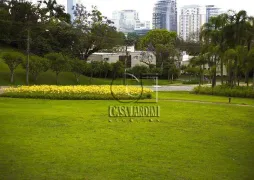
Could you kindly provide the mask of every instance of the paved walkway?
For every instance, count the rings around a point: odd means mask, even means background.
[[[1,95],[4,91],[4,88],[10,87],[8,86],[0,86],[0,93]]]
[[[158,86],[158,91],[192,91],[194,88],[195,87],[199,85],[182,85],[180,86]],[[155,91],[156,89],[156,87],[154,86],[144,86],[151,89]]]

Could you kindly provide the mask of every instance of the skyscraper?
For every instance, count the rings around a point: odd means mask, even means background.
[[[120,11],[114,11],[112,14],[112,21],[114,22],[114,26],[115,26],[117,30],[125,33],[134,32],[135,29],[150,29],[150,22],[148,21],[140,21],[139,17],[139,13],[135,10],[124,10]]]
[[[153,29],[166,29],[169,31],[173,31],[177,32],[177,4],[176,0],[158,0],[158,1],[155,5],[153,11]]]
[[[210,18],[210,17],[219,16],[217,15],[221,14],[221,9],[217,7],[214,5],[207,5],[206,8],[206,22],[208,22]]]
[[[75,18],[74,13],[74,9],[72,8],[76,5],[76,1],[74,0],[67,0],[67,13],[71,15],[71,21],[73,22]]]
[[[198,41],[202,25],[205,23],[206,23],[206,8],[205,6],[193,5],[188,5],[183,7],[182,7],[180,11],[179,22],[179,29],[178,33],[181,38],[186,41],[187,40],[189,40]]]

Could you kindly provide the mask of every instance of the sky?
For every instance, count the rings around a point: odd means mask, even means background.
[[[116,10],[131,9],[137,10],[139,12],[140,20],[143,20],[152,21],[152,17],[153,7],[157,0],[76,0],[77,4],[79,1],[87,7],[91,7],[92,5],[96,5],[103,15],[108,17],[109,18],[113,17],[112,16],[112,12]],[[221,10],[226,11],[230,9],[238,11],[243,9],[247,11],[249,15],[250,15],[254,16],[254,1],[252,0],[198,0],[177,0],[178,11],[181,6],[194,4],[203,5],[215,5],[223,9]],[[57,0],[57,3],[60,4],[64,5],[66,8],[67,2],[67,0]],[[38,0],[31,0],[35,2]]]

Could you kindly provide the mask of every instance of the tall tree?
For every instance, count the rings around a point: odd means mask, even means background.
[[[74,21],[74,25],[79,38],[74,41],[73,52],[75,56],[81,59],[87,60],[90,55],[101,50],[106,49],[111,49],[116,46],[120,44],[124,44],[124,37],[122,33],[117,32],[115,27],[112,26],[112,22],[102,15],[100,11],[98,11],[96,7],[93,7],[92,11],[89,13],[83,5],[76,5],[75,12],[76,20]]]

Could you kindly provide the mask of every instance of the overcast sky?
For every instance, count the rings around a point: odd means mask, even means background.
[[[76,2],[80,2],[88,7],[91,7],[92,5],[96,5],[101,12],[106,16],[110,18],[112,17],[112,13],[114,10],[133,9],[138,11],[140,16],[141,21],[142,20],[147,20],[152,21],[152,15],[153,7],[155,3],[157,0],[76,0]],[[238,11],[243,9],[247,11],[249,15],[254,15],[254,1],[252,0],[199,0],[178,0],[177,2],[178,6],[178,10],[181,6],[193,4],[204,5],[215,5],[221,8],[226,11],[230,9],[236,10]],[[66,7],[67,1],[68,0],[57,0],[57,3],[62,4]],[[38,0],[32,0],[35,2]]]

